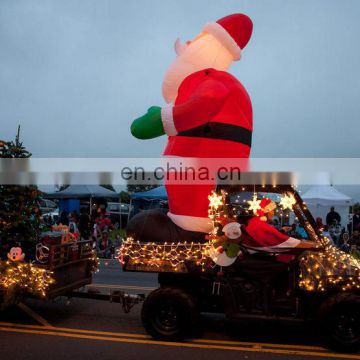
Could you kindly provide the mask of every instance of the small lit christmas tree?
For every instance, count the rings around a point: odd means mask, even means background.
[[[40,231],[40,210],[38,205],[38,201],[40,193],[36,186],[0,185],[0,259],[6,259],[7,254],[11,247],[16,246],[20,246],[26,254],[26,260],[30,260],[33,256],[35,247]],[[29,158],[32,154],[27,151],[20,140],[20,125],[15,140],[15,141],[0,141],[0,158]]]

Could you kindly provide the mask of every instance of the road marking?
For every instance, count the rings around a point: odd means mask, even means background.
[[[247,347],[223,345],[206,344],[202,344],[191,342],[170,342],[145,339],[139,339],[115,337],[101,336],[61,332],[57,331],[59,328],[51,327],[47,330],[39,330],[45,328],[40,326],[38,331],[30,329],[0,326],[0,331],[22,333],[40,335],[45,335],[84,339],[108,341],[114,342],[138,344],[157,345],[191,348],[210,349],[226,350],[248,352],[258,352],[279,354],[296,355],[319,357],[351,359],[360,359],[360,355],[333,353],[323,350],[322,352],[298,350],[276,349],[262,347],[266,344],[259,344],[256,346]],[[72,331],[77,329],[68,329]]]
[[[304,351],[277,349],[267,349],[259,347],[254,347],[250,348],[242,347],[225,346],[206,344],[183,343],[158,341],[152,340],[145,340],[125,338],[119,338],[100,336],[64,333],[53,331],[46,331],[10,328],[4,328],[0,327],[0,331],[6,331],[42,335],[47,335],[64,337],[106,341],[137,344],[156,345],[191,348],[210,349],[227,350],[247,352],[260,352],[280,354],[310,356],[339,358],[356,359],[360,359],[360,356],[345,354],[325,353]]]
[[[19,328],[42,329],[46,330],[46,329],[58,331],[63,332],[82,333],[86,334],[103,335],[118,337],[130,337],[142,339],[151,339],[151,337],[147,335],[143,334],[130,333],[118,332],[110,332],[93,330],[89,330],[72,328],[54,327],[50,327],[34,325],[28,325],[0,322],[0,326],[12,327]],[[269,347],[293,349],[303,349],[310,350],[327,351],[324,347],[317,346],[299,345],[291,345],[281,344],[265,343],[245,342],[224,340],[202,339],[194,339],[191,343],[210,343],[226,345],[245,346]]]
[[[114,332],[110,332],[91,330],[68,328],[48,326],[28,325],[12,323],[0,322],[0,326],[8,327],[13,328],[38,329],[51,330],[63,332],[91,334],[104,335],[118,337],[130,337],[144,339],[151,339],[151,337],[147,335],[143,334],[130,333]]]
[[[266,343],[243,342],[225,340],[199,339],[195,339],[191,341],[194,343],[206,343],[211,342],[215,344],[232,345],[244,345],[249,346],[268,347],[273,348],[298,349],[314,350],[323,351],[328,351],[323,347],[318,346],[300,345],[294,345]]]
[[[48,327],[52,327],[50,323],[41,316],[34,311],[26,305],[23,303],[21,302],[16,305],[36,321],[42,325]]]

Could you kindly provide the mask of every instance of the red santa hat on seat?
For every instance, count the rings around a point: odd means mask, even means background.
[[[261,208],[256,211],[256,215],[259,216],[262,221],[267,221],[267,216],[266,218],[265,214],[276,209],[276,203],[270,199],[268,198],[263,198],[259,204]]]
[[[235,60],[239,60],[241,56],[241,51],[246,45],[250,39],[252,32],[253,24],[250,18],[243,14],[233,14],[228,16],[224,17],[213,23],[208,23],[204,26],[203,31],[211,34],[226,47],[233,56]]]

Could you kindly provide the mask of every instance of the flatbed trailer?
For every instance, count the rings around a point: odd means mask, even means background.
[[[92,282],[92,277],[97,261],[94,253],[93,244],[93,240],[82,240],[82,241],[66,243],[67,244],[49,245],[49,251],[48,262],[45,264],[35,264],[40,268],[42,268],[52,273],[54,281],[48,290],[47,299],[51,299],[59,296],[63,296]]]
[[[129,293],[129,288],[124,289],[109,287],[106,292],[99,291],[96,287],[91,287],[93,280],[93,274],[97,267],[99,261],[95,253],[93,240],[83,240],[75,242],[71,242],[64,244],[53,244],[45,246],[46,254],[45,260],[31,264],[34,266],[43,269],[51,275],[53,282],[48,289],[45,297],[40,299],[47,301],[63,296],[69,299],[74,298],[84,298],[94,300],[108,301],[114,303],[120,303],[125,313],[128,313],[134,305],[144,301],[145,297],[145,293],[137,294]],[[24,297],[39,298],[28,294],[22,294],[22,296],[15,299],[16,303]],[[0,303],[5,291],[4,289],[0,287]],[[105,286],[99,286],[103,291]]]

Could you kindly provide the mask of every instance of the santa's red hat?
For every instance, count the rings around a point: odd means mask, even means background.
[[[267,213],[275,209],[276,207],[276,203],[270,199],[268,198],[263,198],[259,204],[261,208],[256,211],[256,215],[260,216],[260,218],[261,220],[266,221],[267,219],[265,215]]]
[[[233,14],[228,16],[224,17],[213,23],[209,23],[204,26],[203,31],[207,32],[211,34],[227,48],[233,56],[234,60],[239,60],[241,56],[241,51],[246,45],[250,39],[252,32],[253,25],[251,19],[247,16],[243,14]]]

